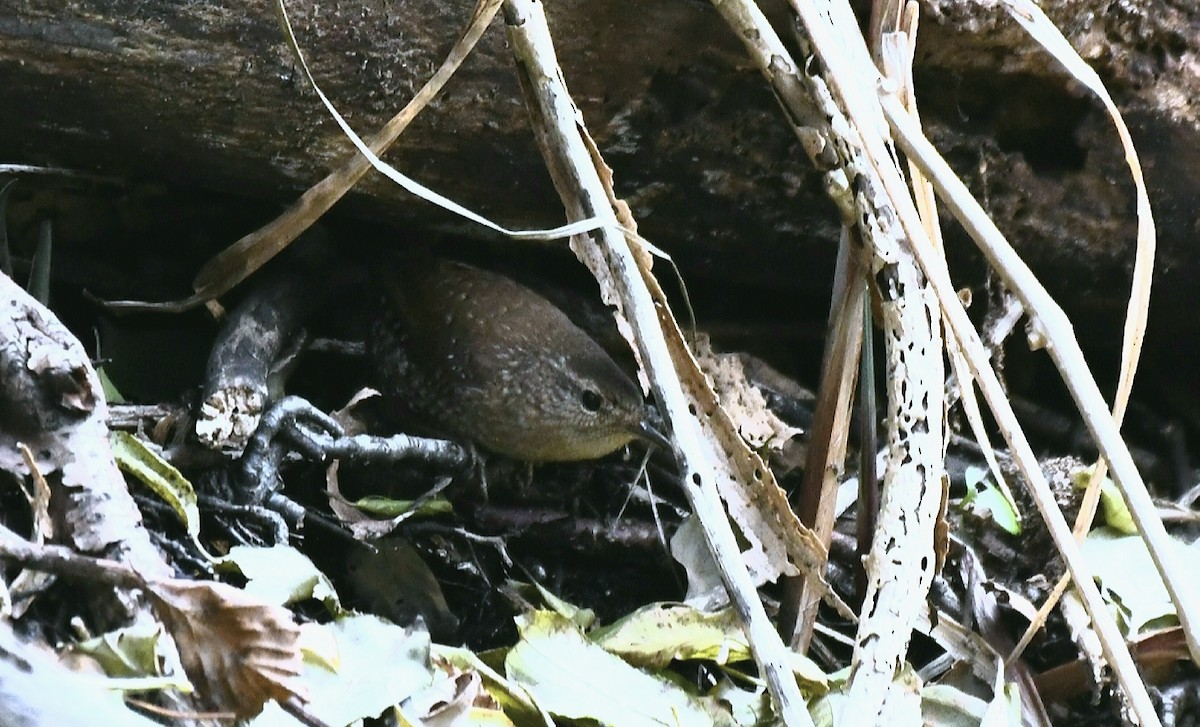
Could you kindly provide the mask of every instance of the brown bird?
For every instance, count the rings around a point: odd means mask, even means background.
[[[436,433],[466,438],[500,454],[530,462],[585,460],[604,456],[638,437],[671,447],[648,423],[646,406],[637,386],[596,342],[544,297],[504,276],[459,263],[422,256],[406,256],[384,279],[386,315],[378,316],[370,340],[371,354],[384,395],[394,398],[394,406],[411,419],[427,422]]]

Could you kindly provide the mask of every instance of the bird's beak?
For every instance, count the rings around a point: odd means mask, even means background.
[[[657,448],[659,448],[669,453],[673,454],[675,450],[671,440],[650,424],[647,420],[644,419],[632,428],[632,434],[638,438]]]

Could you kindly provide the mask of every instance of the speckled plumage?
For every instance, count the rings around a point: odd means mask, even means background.
[[[404,259],[384,280],[386,315],[378,316],[369,345],[382,391],[402,410],[447,436],[468,438],[495,452],[526,461],[561,461],[597,458],[624,445],[640,432],[647,412],[638,388],[599,345],[545,298],[504,276],[451,261],[416,256]]]

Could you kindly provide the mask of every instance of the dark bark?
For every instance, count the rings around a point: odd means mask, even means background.
[[[0,24],[0,160],[50,164],[288,201],[332,167],[350,148],[293,67],[268,3],[131,3],[90,0],[67,7],[44,0],[9,0]],[[568,0],[547,8],[568,83],[647,237],[677,257],[694,289],[716,282],[728,297],[746,299],[740,312],[821,301],[831,276],[836,218],[762,80],[743,60],[739,45],[708,4]],[[1113,131],[1099,104],[1087,97],[1007,17],[955,3],[934,3],[922,20],[917,73],[919,97],[929,132],[1071,313],[1101,364],[1113,369],[1134,233],[1132,190]],[[1178,355],[1180,342],[1200,354],[1200,317],[1192,316],[1200,258],[1193,254],[1199,182],[1200,11],[1184,0],[1124,5],[1109,13],[1099,0],[1081,0],[1052,7],[1055,19],[1110,85],[1138,141],[1158,219],[1160,256],[1148,351],[1149,366]],[[509,226],[552,226],[563,216],[528,129],[508,52],[498,26],[387,158],[413,177]],[[295,29],[324,88],[361,133],[371,131],[399,109],[439,63],[469,14],[471,2],[349,0],[332,4],[291,3]],[[483,236],[480,230],[370,175],[339,209],[361,217]],[[951,255],[969,284],[978,283],[980,267],[962,236],[951,230]]]

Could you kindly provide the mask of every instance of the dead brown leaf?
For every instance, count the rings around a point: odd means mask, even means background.
[[[240,590],[222,583],[162,580],[149,583],[148,588],[157,610],[175,640],[187,675],[204,699],[215,707],[245,717],[257,715],[267,700],[274,699],[281,704],[293,699],[303,702],[308,698],[297,680],[303,664],[298,642],[300,630],[287,609],[259,601]]]
[[[766,448],[779,451],[793,437],[802,433],[800,429],[788,425],[769,409],[762,392],[748,380],[741,358],[736,354],[718,354],[713,350],[708,336],[699,333],[691,343],[693,353],[700,368],[709,379],[722,407],[727,413],[743,439],[753,448],[759,450]]]

